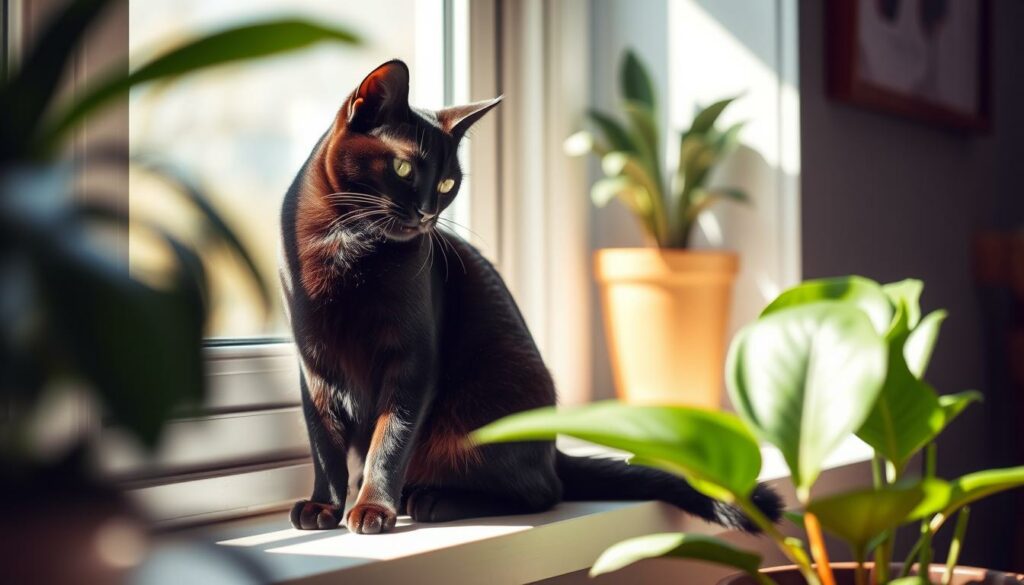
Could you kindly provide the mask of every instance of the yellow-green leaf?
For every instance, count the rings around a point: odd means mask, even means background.
[[[730,567],[755,575],[758,571],[761,563],[761,558],[758,554],[745,551],[717,538],[705,535],[680,533],[661,533],[632,538],[618,543],[605,550],[594,564],[589,574],[592,577],[617,571],[641,560],[664,557],[697,560]]]

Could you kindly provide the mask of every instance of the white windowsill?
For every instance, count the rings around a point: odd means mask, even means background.
[[[246,559],[266,573],[260,577],[275,583],[419,583],[472,584],[525,583],[587,569],[605,548],[625,538],[656,532],[682,530],[712,533],[723,529],[686,517],[670,506],[655,502],[568,502],[542,514],[488,518],[438,524],[415,525],[407,518],[400,518],[397,529],[385,535],[353,535],[343,529],[327,531],[301,531],[291,528],[285,514],[253,520],[223,523],[205,531],[162,541],[138,573],[136,582],[147,585],[214,582],[227,584],[255,582],[251,573],[248,581],[237,568],[229,569],[230,559]],[[840,447],[829,460],[816,490],[825,493],[848,487],[850,477],[867,478],[871,450],[855,438]],[[779,451],[768,446],[762,450],[764,458],[762,480],[776,480],[776,488],[791,500],[793,494],[784,479],[788,474]],[[574,441],[559,447],[577,454],[609,453],[601,449]],[[851,466],[858,467],[851,477]]]

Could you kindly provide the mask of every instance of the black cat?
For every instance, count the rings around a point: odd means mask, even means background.
[[[280,274],[302,365],[301,393],[314,460],[315,484],[311,500],[297,502],[290,515],[295,528],[329,529],[341,522],[349,483],[348,456],[355,453],[364,461],[358,496],[344,519],[353,533],[378,533],[389,529],[403,510],[418,522],[543,511],[563,500],[661,499],[708,520],[750,530],[749,522],[736,510],[713,501],[671,474],[619,462],[570,457],[558,452],[552,442],[513,443],[466,449],[464,439],[470,431],[510,413],[555,404],[555,387],[518,309],[495,268],[465,241],[438,229],[439,214],[452,202],[463,180],[456,148],[469,127],[500,102],[496,99],[433,112],[411,108],[408,102],[409,71],[402,61],[391,61],[374,70],[345,102],[288,191],[282,210],[284,265]],[[771,519],[779,518],[781,503],[774,493],[762,485],[754,499]],[[430,255],[446,254],[447,269]]]

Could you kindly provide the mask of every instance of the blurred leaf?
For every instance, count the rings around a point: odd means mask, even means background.
[[[904,357],[911,372],[918,379],[922,379],[930,360],[942,324],[946,318],[947,314],[945,310],[938,310],[929,314],[921,321],[917,325],[908,335],[904,348]]]
[[[597,110],[590,110],[586,113],[598,128],[613,151],[619,151],[629,153],[636,153],[636,147],[627,130],[617,121],[613,118]]]
[[[268,22],[240,26],[209,35],[191,42],[158,57],[128,74],[118,71],[113,72],[90,88],[85,95],[58,114],[38,143],[44,151],[52,150],[69,130],[91,112],[126,92],[134,85],[165,78],[178,76],[218,65],[268,56],[296,50],[327,40],[351,44],[360,43],[359,37],[349,31],[302,20],[277,20]]]
[[[895,322],[886,336],[888,347],[888,362],[885,381],[881,392],[863,426],[857,431],[857,435],[901,470],[909,459],[935,437],[943,428],[944,418],[936,393],[929,385],[918,379],[909,371],[904,356],[904,346],[908,335],[906,311],[901,303]]]
[[[850,304],[833,301],[823,301],[784,308],[779,306],[739,332],[731,343],[726,366],[727,385],[733,405],[760,437],[779,448],[789,466],[800,501],[805,501],[826,457],[863,423],[879,393],[885,376],[885,342],[874,330],[865,313]]]
[[[709,190],[698,189],[694,193],[694,200],[687,210],[683,222],[690,223],[696,221],[700,214],[710,209],[714,204],[724,201],[730,201],[740,203],[745,203],[749,202],[747,195],[742,190],[730,188],[718,188]]]
[[[4,120],[0,127],[0,162],[22,155],[25,146],[34,134],[55,95],[59,84],[75,49],[89,28],[110,4],[110,0],[72,0],[63,9],[57,11],[28,52],[13,78],[8,83],[0,84],[0,110]]]
[[[641,560],[664,557],[699,560],[735,568],[752,575],[757,575],[761,562],[761,556],[742,550],[720,539],[706,535],[677,533],[663,533],[641,536],[622,541],[605,550],[594,564],[588,575],[592,577],[617,571]]]
[[[905,280],[893,283],[882,285],[883,292],[889,297],[891,302],[894,307],[898,307],[902,301],[906,309],[908,320],[908,325],[909,329],[914,329],[919,323],[921,314],[920,305],[920,299],[923,289],[923,285],[922,281],[915,279],[905,279]]]
[[[597,207],[604,207],[608,202],[617,197],[633,212],[642,216],[649,215],[649,195],[633,181],[626,177],[616,177],[597,180],[591,190],[591,199]]]
[[[579,131],[568,137],[563,143],[563,151],[570,156],[580,156],[591,153],[595,153],[602,156],[610,152],[608,147],[598,142],[590,132],[586,131]]]
[[[656,407],[632,406],[609,401],[585,406],[556,409],[552,407],[538,409],[505,417],[472,433],[471,438],[478,443],[488,443],[531,440],[553,440],[558,433],[633,453],[636,462],[661,468],[686,477],[695,488],[715,497],[729,498],[730,494],[748,495],[755,486],[761,465],[760,447],[741,422],[731,414],[679,407]]]
[[[272,306],[271,287],[259,270],[255,260],[210,201],[200,186],[179,170],[146,158],[135,157],[134,161],[143,169],[167,183],[198,211],[207,228],[207,234],[225,245],[241,262],[251,279],[265,313],[269,313]]]
[[[939,404],[944,416],[944,426],[948,426],[950,422],[960,415],[971,403],[983,401],[983,395],[978,391],[974,390],[970,390],[954,394],[946,395],[942,395],[938,397]]]
[[[648,71],[637,55],[631,50],[626,50],[620,70],[620,87],[623,97],[628,101],[633,101],[641,103],[653,113],[656,109],[655,90]]]
[[[877,488],[860,489],[831,496],[810,502],[806,510],[818,518],[824,528],[851,544],[857,550],[865,550],[869,542],[885,531],[937,512],[949,498],[950,486],[944,481],[933,479],[895,484]]]
[[[699,111],[695,117],[688,133],[697,135],[706,133],[713,128],[716,121],[723,112],[730,104],[741,96],[740,95],[720,100]]]
[[[881,335],[889,330],[894,313],[893,307],[881,286],[869,279],[858,276],[839,277],[808,280],[785,291],[780,295],[762,311],[761,315],[766,316],[788,307],[826,300],[842,301],[851,303],[866,313],[877,332]]]
[[[996,469],[977,472],[963,476],[951,482],[952,488],[948,500],[942,508],[942,518],[936,519],[939,524],[945,519],[950,517],[958,510],[964,506],[997,493],[1024,486],[1024,466],[1011,468]]]
[[[739,134],[747,123],[742,121],[733,124],[723,132],[717,136],[714,142],[717,153],[721,156],[728,154],[734,150],[739,144]]]

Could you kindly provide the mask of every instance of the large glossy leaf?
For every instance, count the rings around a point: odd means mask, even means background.
[[[761,463],[760,450],[756,441],[743,424],[732,414],[680,407],[633,406],[614,402],[599,402],[591,405],[558,409],[551,407],[511,415],[483,427],[472,434],[472,439],[479,443],[487,443],[532,440],[550,440],[560,433],[632,453],[638,463],[662,468],[687,477],[695,487],[715,497],[728,497],[732,494],[748,495],[755,486]]]
[[[212,34],[193,41],[160,56],[129,73],[114,72],[92,87],[81,97],[60,113],[40,141],[42,149],[52,148],[65,133],[88,114],[126,92],[135,85],[169,77],[174,77],[219,65],[273,55],[304,48],[323,41],[332,41],[350,44],[358,43],[359,39],[354,33],[335,27],[302,20],[278,20],[268,22],[244,25]]]
[[[731,567],[753,575],[758,572],[761,562],[761,557],[755,553],[745,551],[717,538],[705,535],[678,533],[661,533],[632,538],[618,543],[605,550],[594,564],[589,574],[592,577],[617,571],[641,560],[663,557],[698,560]]]
[[[861,489],[834,495],[810,502],[806,511],[815,515],[824,528],[851,544],[855,549],[864,550],[870,541],[885,531],[937,512],[949,498],[950,485],[940,480],[930,479],[909,483],[899,483],[878,488]]]
[[[620,75],[619,79],[622,96],[627,100],[641,103],[652,112],[656,110],[656,103],[654,85],[646,68],[635,53],[631,50],[626,50],[620,69]]]
[[[733,405],[760,437],[778,447],[790,468],[799,497],[806,499],[826,457],[862,424],[878,394],[885,376],[885,342],[875,331],[864,312],[847,303],[825,301],[776,310],[743,329],[734,339],[729,352],[726,368],[727,383]]]
[[[1024,487],[1024,466],[981,471],[963,476],[951,482],[951,490],[948,501],[942,507],[942,518],[936,520],[941,523],[944,519],[949,517],[962,507],[989,496],[1012,489]]]
[[[894,313],[893,305],[880,285],[869,279],[858,276],[838,277],[809,280],[785,291],[763,310],[762,316],[771,314],[785,308],[825,300],[844,301],[855,305],[867,314],[877,332],[884,335],[889,329]]]
[[[888,347],[888,361],[886,378],[881,392],[868,418],[857,432],[858,436],[901,470],[909,459],[929,442],[942,430],[945,420],[936,392],[926,383],[916,378],[909,370],[904,355],[904,347],[909,333],[907,329],[907,314],[901,305],[895,322],[886,336]]]
[[[919,379],[923,377],[931,358],[941,326],[947,315],[946,311],[938,310],[929,314],[915,326],[907,338],[903,353],[909,369],[913,375]]]

